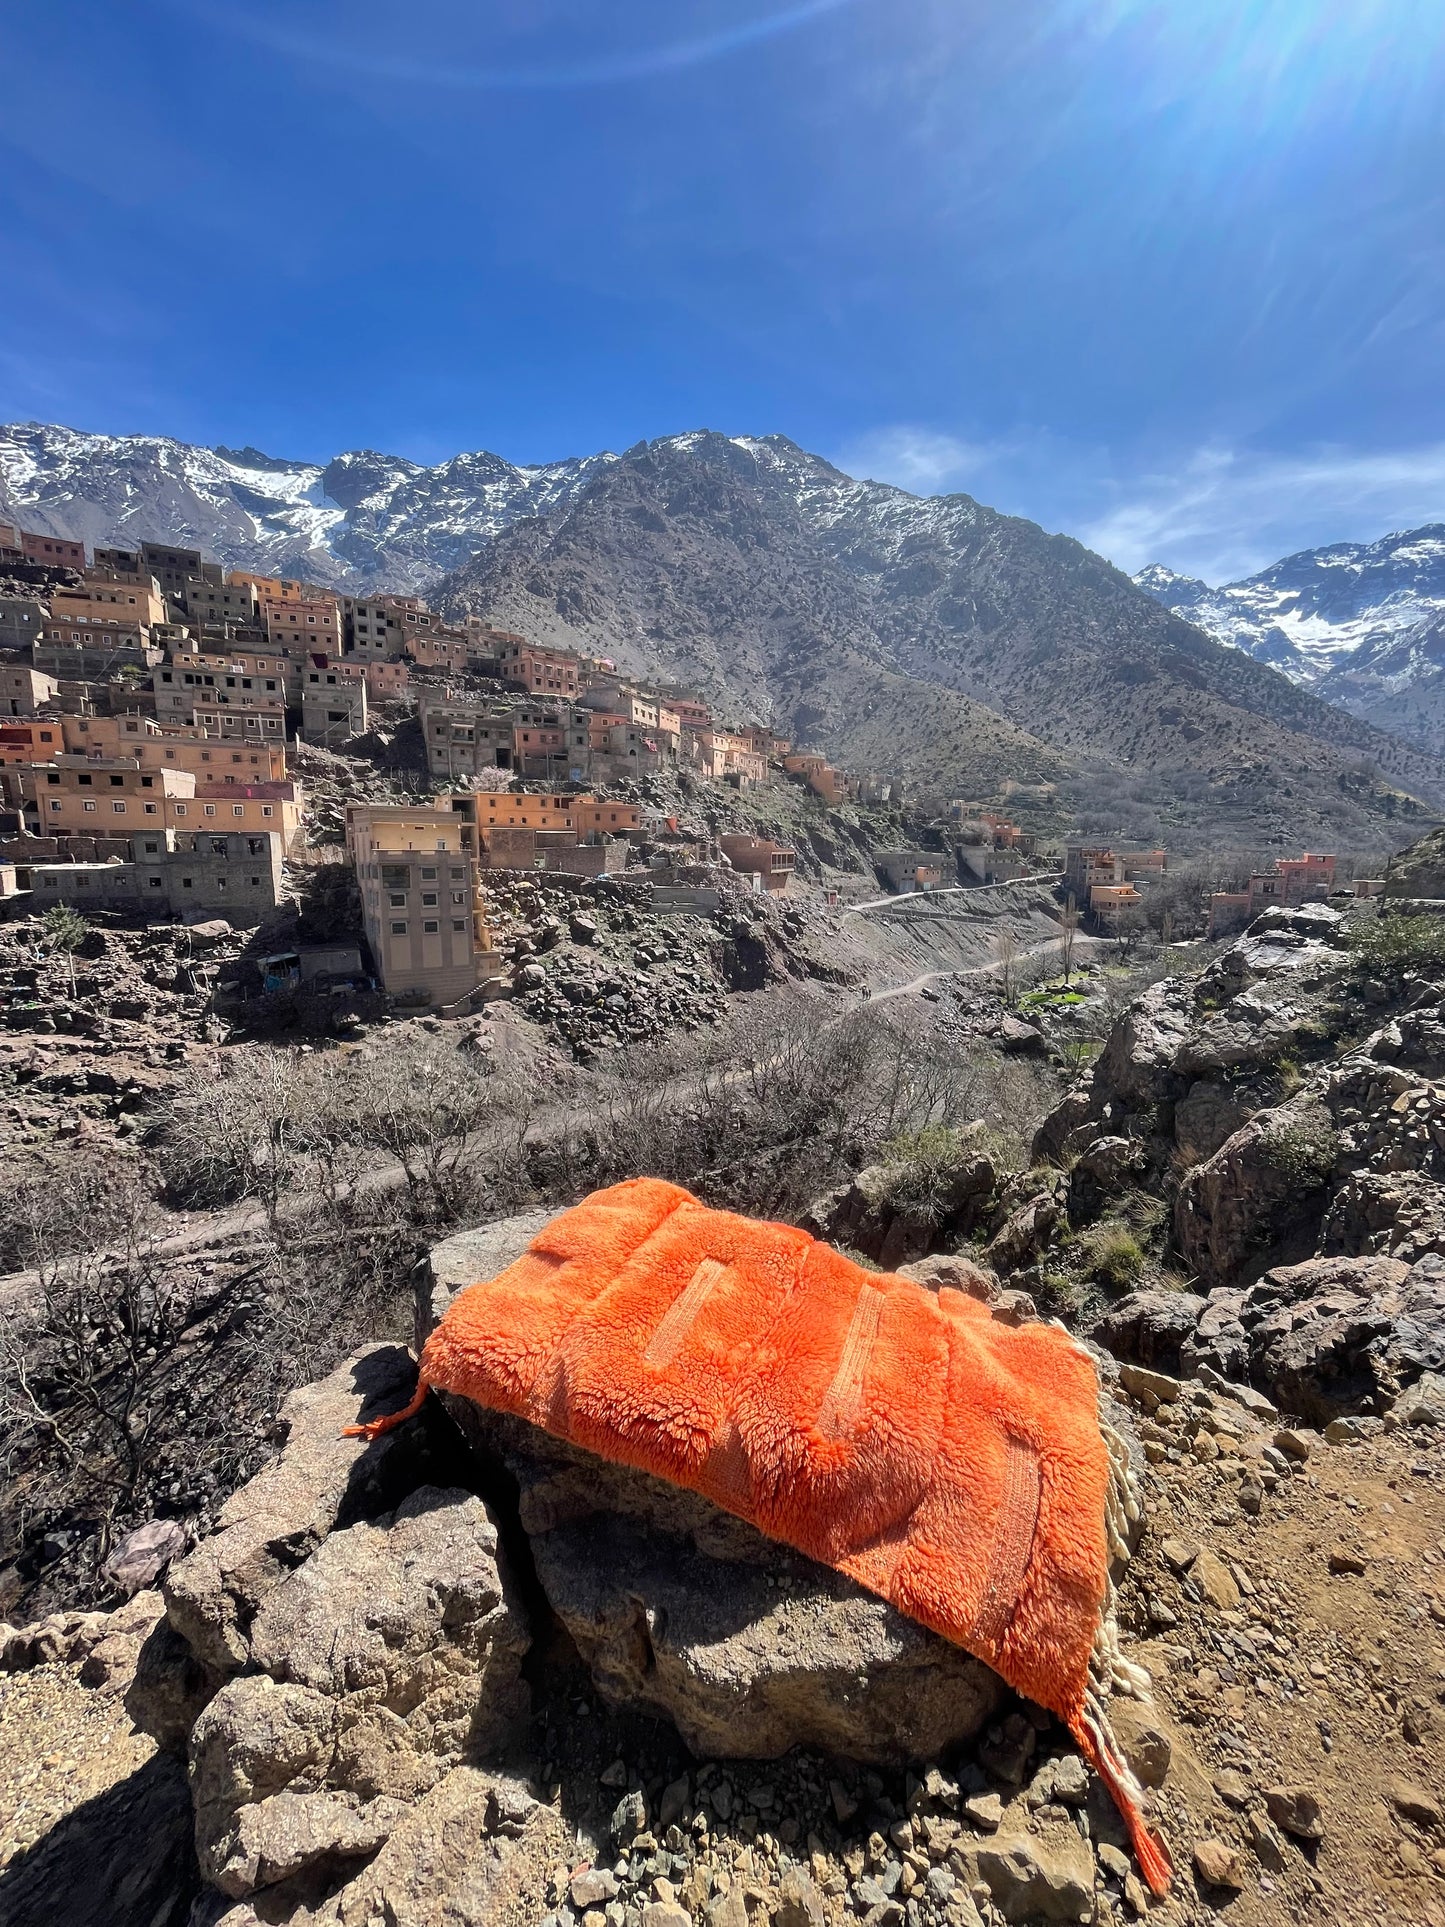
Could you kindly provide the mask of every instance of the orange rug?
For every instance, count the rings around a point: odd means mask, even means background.
[[[1002,1322],[969,1296],[867,1271],[799,1230],[711,1210],[674,1185],[645,1177],[601,1191],[552,1221],[508,1270],[459,1292],[424,1348],[416,1397],[405,1410],[355,1432],[371,1437],[413,1414],[432,1385],[521,1418],[593,1452],[694,1490],[814,1559],[838,1569],[986,1662],[1019,1692],[1060,1716],[1117,1801],[1148,1884],[1163,1894],[1172,1873],[1166,1849],[1144,1821],[1144,1796],[1110,1735],[1105,1704],[1111,1690],[1142,1691],[1148,1678],[1121,1658],[1113,1620],[1109,1554],[1121,1551],[1129,1499],[1125,1454],[1100,1420],[1097,1376],[1090,1355],[1058,1324]]]

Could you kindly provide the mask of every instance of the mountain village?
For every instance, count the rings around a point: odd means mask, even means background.
[[[328,941],[259,964],[263,984],[373,982],[400,1006],[463,1013],[507,987],[486,908],[489,873],[609,878],[639,866],[670,908],[715,909],[720,874],[772,895],[790,889],[797,852],[777,839],[737,830],[699,841],[645,794],[645,779],[659,775],[744,792],[788,782],[827,804],[905,802],[902,779],[840,770],[759,722],[724,727],[693,691],[622,675],[612,661],[539,645],[474,615],[446,621],[418,595],[349,596],[296,580],[225,569],[195,549],[155,543],[99,548],[0,522],[0,790],[0,903],[11,917],[52,908],[255,928],[284,900],[288,863],[304,862],[311,839],[298,751],[339,751],[412,720],[433,796],[347,803],[343,831],[363,910],[365,951]],[[1148,891],[1168,875],[1165,850],[1129,851],[1041,837],[986,805],[912,794],[912,817],[949,826],[938,847],[875,850],[877,887],[894,894],[1061,878],[1060,902],[1092,930],[1119,935],[1138,927]],[[1334,857],[1311,855],[1278,863],[1210,899],[1207,935],[1225,935],[1268,905],[1326,898],[1334,887]],[[1379,881],[1357,880],[1354,894],[1369,896]]]

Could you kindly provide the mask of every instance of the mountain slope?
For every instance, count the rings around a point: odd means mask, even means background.
[[[1225,642],[1278,669],[1329,701],[1436,754],[1445,753],[1445,525],[1434,524],[1362,544],[1338,544],[1293,554],[1252,577],[1217,588],[1154,564],[1138,573],[1134,581],[1165,606]]]
[[[1392,840],[1393,785],[1445,802],[1441,762],[1345,714],[1161,607],[1162,578],[1145,591],[1077,543],[958,496],[925,499],[848,476],[785,440],[690,433],[612,453],[523,469],[480,451],[431,467],[374,452],[348,452],[322,466],[150,437],[111,437],[30,423],[0,430],[0,515],[93,543],[149,537],[192,542],[228,563],[348,587],[435,588],[451,602],[696,685],[731,715],[766,715],[851,764],[905,771],[950,794],[993,795],[1006,779],[1067,783],[1075,816],[1097,833],[1262,846],[1329,841],[1348,847]],[[1415,639],[1407,671],[1380,657],[1373,674],[1415,692],[1435,638]],[[1422,554],[1414,594],[1433,594]],[[1410,566],[1403,552],[1380,571]]]
[[[782,438],[731,438],[699,432],[639,445],[591,477],[573,499],[546,517],[514,523],[437,591],[446,607],[484,610],[533,634],[689,682],[732,714],[768,714],[798,737],[855,760],[865,738],[876,761],[962,794],[974,789],[969,734],[998,763],[988,711],[1068,760],[1077,804],[1102,827],[1182,836],[1223,835],[1255,845],[1309,838],[1388,840],[1391,808],[1370,765],[1405,787],[1445,796],[1441,765],[1329,706],[1174,616],[1081,544],[958,496],[922,500],[881,484],[855,481]],[[922,706],[942,690],[976,705],[959,749],[923,724]]]
[[[158,437],[85,435],[63,427],[29,423],[0,428],[0,516],[16,518],[38,532],[107,545],[148,538],[197,546],[230,566],[301,577],[338,588],[420,590],[463,561],[515,517],[545,512],[570,496],[613,457],[606,454],[523,469],[485,452],[460,455],[433,468],[369,451],[345,453],[323,466],[275,459],[254,450],[206,449]]]

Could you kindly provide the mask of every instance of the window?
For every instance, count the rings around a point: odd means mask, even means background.
[[[438,902],[438,896],[436,892],[424,892],[422,896],[422,903],[424,907],[436,907]]]
[[[436,867],[428,867],[424,866],[421,871],[421,876],[423,881],[432,881],[437,878],[438,872]]]
[[[93,783],[93,778],[91,774],[87,773],[80,773],[77,779],[79,785],[84,786],[91,786]]]
[[[182,877],[182,888],[189,889],[193,888],[193,880],[190,876]]]
[[[187,815],[188,811],[188,806],[183,803],[176,803],[175,808],[177,816],[183,817]]]
[[[393,908],[400,908],[405,907],[406,899],[404,893],[392,893],[389,897],[389,905]]]
[[[153,889],[160,889],[162,886],[162,880],[159,876],[155,876],[148,879],[148,886]]]
[[[271,805],[267,804],[263,804],[262,809],[263,818],[270,818],[273,814],[273,809]]]
[[[214,816],[216,813],[216,806],[212,804],[204,804],[204,814],[208,816]]]
[[[466,930],[466,923],[464,919],[453,919],[452,928],[455,933],[464,934]]]
[[[112,803],[113,812],[119,814],[125,813],[126,809],[126,803],[122,800],[117,800]]]
[[[146,840],[144,847],[146,852],[151,854],[158,853],[159,847],[158,842],[151,840]]]
[[[52,812],[60,812],[62,809],[62,801],[59,799],[52,799],[50,805]]]
[[[88,799],[83,801],[83,810],[92,812],[97,809],[97,805],[94,800]]]
[[[390,933],[394,936],[404,936],[407,932],[407,925],[405,921],[393,921],[390,926]]]
[[[424,921],[423,926],[424,933],[438,933],[439,929],[439,925],[438,921],[433,919]]]
[[[249,887],[259,887],[262,879],[258,876],[251,876],[247,879]]]
[[[459,891],[455,891],[451,893],[451,900],[453,905],[462,906],[465,902],[465,896],[463,892]]]

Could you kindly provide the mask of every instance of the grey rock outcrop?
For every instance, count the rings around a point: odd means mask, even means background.
[[[448,1771],[468,1758],[484,1758],[514,1734],[530,1703],[519,1669],[530,1640],[497,1566],[497,1531],[480,1499],[463,1491],[422,1487],[390,1515],[337,1530],[265,1599],[250,1630],[250,1672],[226,1682],[197,1719],[189,1741],[198,1849],[204,1877],[232,1897],[373,1853],[407,1809]]]
[[[965,1152],[944,1187],[924,1205],[911,1201],[899,1183],[899,1171],[887,1165],[869,1166],[850,1182],[815,1202],[803,1219],[804,1227],[824,1239],[857,1252],[891,1270],[923,1257],[931,1250],[945,1249],[968,1236],[984,1218],[998,1186],[999,1171],[986,1151],[981,1148]]]
[[[518,1485],[520,1515],[543,1591],[589,1666],[600,1694],[613,1706],[638,1705],[669,1717],[695,1753],[714,1757],[774,1757],[801,1743],[871,1763],[927,1758],[978,1731],[998,1703],[999,1682],[991,1670],[843,1578],[776,1543],[695,1495],[548,1438],[513,1420],[448,1397],[443,1402],[483,1453],[500,1456]]]
[[[426,1476],[418,1462],[428,1446],[427,1430],[404,1429],[373,1443],[341,1436],[345,1426],[404,1404],[414,1382],[415,1363],[401,1346],[380,1346],[361,1353],[321,1381],[290,1394],[281,1411],[286,1450],[226,1502],[215,1532],[168,1572],[163,1588],[169,1626],[185,1640],[195,1660],[222,1679],[249,1662],[247,1629],[268,1594],[313,1551],[333,1528],[393,1506]]]
[[[1207,1287],[1232,1283],[1242,1270],[1299,1232],[1307,1236],[1306,1250],[1313,1248],[1340,1146],[1329,1111],[1311,1094],[1274,1109],[1260,1112],[1225,1142],[1213,1156],[1189,1171],[1180,1189],[1175,1212],[1175,1234],[1181,1253]]]
[[[1208,1301],[1196,1293],[1143,1290],[1130,1293],[1108,1309],[1090,1328],[1089,1336],[1115,1356],[1174,1376],[1180,1375],[1182,1347],[1194,1334]]]
[[[1445,1363],[1445,1260],[1430,1256],[1413,1269],[1396,1260],[1377,1258],[1325,1258],[1271,1270],[1246,1290],[1213,1292],[1196,1331],[1181,1347],[1184,1370],[1193,1372],[1207,1366],[1266,1392],[1282,1409],[1322,1425],[1334,1417],[1384,1411],[1406,1386]]]
[[[413,1276],[415,1307],[415,1346],[418,1353],[453,1294],[474,1282],[496,1276],[523,1255],[532,1239],[557,1214],[548,1207],[499,1220],[459,1233],[437,1245],[417,1263]]]

